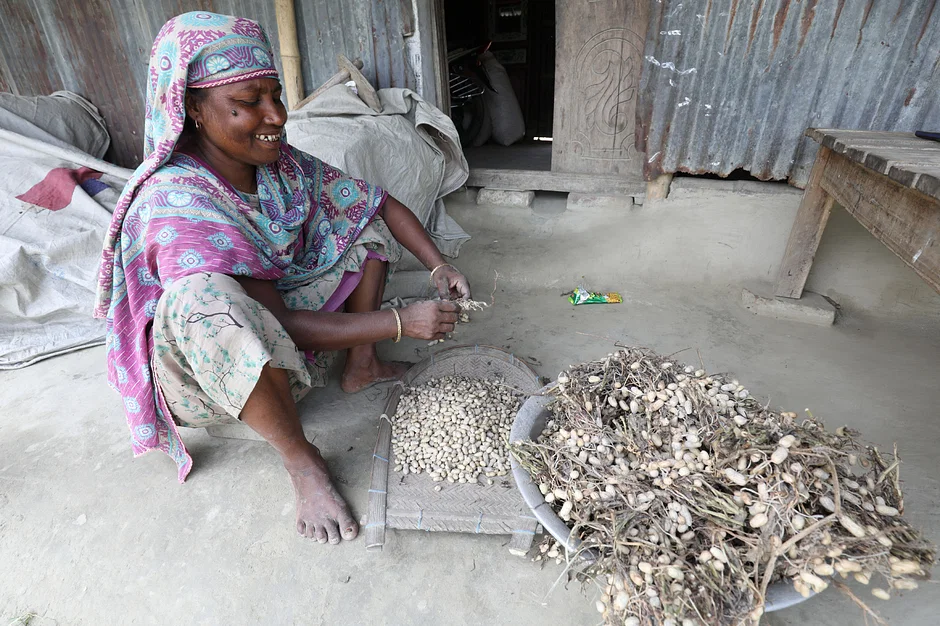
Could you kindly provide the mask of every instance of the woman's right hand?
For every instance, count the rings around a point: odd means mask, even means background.
[[[416,339],[431,340],[444,338],[446,333],[454,331],[460,309],[459,305],[451,301],[423,301],[404,307],[399,310],[402,326],[402,335]]]

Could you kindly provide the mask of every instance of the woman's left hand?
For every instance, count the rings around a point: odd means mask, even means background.
[[[461,299],[471,299],[470,286],[465,276],[460,273],[457,269],[448,265],[440,268],[434,274],[434,283],[442,300]]]

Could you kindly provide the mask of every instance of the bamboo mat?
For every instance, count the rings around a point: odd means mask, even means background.
[[[529,550],[535,535],[541,528],[509,476],[495,477],[493,485],[433,482],[426,473],[402,475],[393,471],[395,461],[391,448],[392,426],[400,397],[408,387],[422,384],[430,379],[453,375],[500,381],[527,394],[536,393],[541,387],[538,376],[527,363],[500,349],[487,346],[459,346],[439,351],[411,368],[400,383],[395,385],[380,421],[374,454],[368,508],[364,526],[367,548],[383,547],[387,528],[414,530],[513,535],[508,547],[512,554],[523,555]],[[441,492],[433,491],[440,484]]]

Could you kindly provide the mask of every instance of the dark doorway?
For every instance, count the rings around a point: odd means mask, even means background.
[[[471,168],[550,170],[555,76],[555,0],[443,0],[450,81],[452,118],[461,131],[464,150]],[[477,84],[483,81],[482,91],[493,87],[493,92],[468,99],[454,98],[455,88],[468,87],[461,77]],[[479,70],[474,74],[471,64],[488,68],[481,80]],[[492,57],[479,54],[487,45]],[[507,88],[511,93],[513,102],[507,100]]]

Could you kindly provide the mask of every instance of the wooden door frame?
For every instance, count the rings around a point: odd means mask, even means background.
[[[641,196],[645,191],[645,183],[617,176],[569,173],[539,170],[471,168],[467,186],[517,190],[536,190]],[[428,17],[434,16],[435,20],[427,24],[432,33],[433,49],[428,46],[428,53],[432,55],[438,95],[439,108],[448,115],[450,110],[446,42],[446,34],[444,18],[444,0],[429,0]],[[557,95],[558,85],[558,73],[556,69],[553,95]],[[557,60],[559,41],[556,21],[555,47]],[[559,3],[568,0],[555,0],[556,10]],[[426,48],[423,41],[422,52]]]
[[[448,82],[445,21],[444,20],[444,0],[414,0],[417,16],[418,29],[421,34],[421,73],[426,78],[421,96],[447,114],[450,108],[450,100]]]

